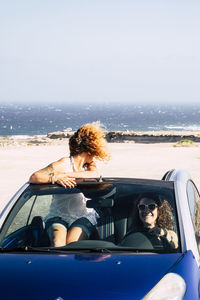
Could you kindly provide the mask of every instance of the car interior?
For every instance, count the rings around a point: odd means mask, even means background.
[[[151,251],[164,249],[155,249],[149,241],[143,236],[138,234],[130,239],[124,242],[124,238],[129,231],[132,223],[132,219],[131,212],[133,208],[133,204],[140,193],[150,191],[159,194],[169,202],[172,209],[172,217],[174,224],[174,230],[178,235],[178,229],[176,219],[176,209],[174,199],[173,188],[168,182],[162,187],[155,181],[135,182],[133,185],[132,182],[114,182],[110,181],[101,183],[92,182],[88,183],[82,183],[78,184],[74,191],[83,193],[87,200],[86,207],[95,209],[99,216],[96,227],[96,234],[88,240],[81,241],[68,244],[66,248],[80,249],[87,248],[121,248],[130,248]],[[53,194],[67,194],[69,190],[57,185],[53,186],[47,185],[30,185],[17,201],[6,220],[3,226],[0,235],[0,248],[15,249],[25,247],[50,247],[50,242],[48,234],[45,228],[45,218],[48,213],[52,200]]]

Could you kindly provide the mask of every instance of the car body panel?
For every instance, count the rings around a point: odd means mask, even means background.
[[[182,250],[183,252],[187,250],[192,250],[193,253],[196,259],[197,264],[199,265],[199,260],[200,258],[196,242],[195,237],[192,221],[190,216],[188,203],[186,189],[187,182],[191,180],[191,178],[189,174],[183,170],[173,171],[169,180],[174,182],[174,186],[176,198],[177,209],[179,213],[178,214],[179,221],[180,227],[179,225],[182,244]]]
[[[64,299],[93,299],[141,299],[168,271],[181,257],[181,254],[128,254],[115,254],[111,255],[101,254],[59,254],[1,254],[0,258],[1,272],[0,278],[1,286],[1,298],[10,299],[14,299],[17,294],[19,299],[55,299],[60,296]],[[8,290],[7,279],[12,283],[12,288]]]
[[[200,295],[200,271],[195,259],[195,258],[191,250],[188,251],[187,250],[183,258],[175,265],[171,271],[178,274],[184,278],[187,287],[186,292],[184,299],[199,299]]]
[[[49,248],[35,248],[20,246],[19,240],[23,239],[31,226],[28,222],[24,227],[2,239],[8,228],[7,224],[23,204],[19,204],[19,195],[24,194],[24,204],[31,194],[41,196],[53,193],[60,193],[63,188],[49,184],[45,185],[30,185],[26,183],[12,198],[0,215],[0,242],[2,248],[0,254],[0,266],[1,270],[0,277],[0,294],[2,299],[39,299],[48,300],[85,299],[117,299],[122,300],[131,299],[136,300],[141,299],[168,273],[172,272],[181,276],[186,284],[186,292],[183,300],[200,300],[200,290],[199,249],[188,202],[188,193],[187,188],[188,182],[192,182],[190,175],[184,170],[171,170],[164,175],[162,180],[155,180],[131,178],[102,178],[101,182],[90,179],[79,183],[81,189],[88,184],[93,187],[103,184],[124,184],[124,188],[120,191],[123,203],[123,193],[126,193],[129,185],[134,185],[137,192],[142,186],[153,191],[158,190],[162,193],[169,192],[175,202],[173,208],[175,212],[174,218],[178,223],[176,230],[180,243],[177,253],[173,253],[125,248],[120,249],[119,244],[110,243],[105,240],[102,244],[95,241],[77,244],[83,248],[67,247],[61,251],[53,249],[53,254]],[[116,229],[122,219],[116,219],[124,213],[123,208],[114,220]],[[108,210],[112,208],[111,202],[107,202]],[[94,244],[94,249],[86,247]],[[17,247],[16,251],[8,248]],[[98,200],[95,195],[94,202]]]
[[[15,204],[22,193],[28,188],[29,184],[28,182],[26,183],[17,191],[6,205],[2,211],[1,213],[0,211],[0,230],[5,220]]]

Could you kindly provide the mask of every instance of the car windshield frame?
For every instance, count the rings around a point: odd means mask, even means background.
[[[88,200],[87,202],[90,208],[94,208],[97,212],[103,207],[107,212],[112,211],[117,211],[119,208],[119,215],[115,216],[115,222],[120,223],[125,210],[127,210],[126,205],[130,206],[133,201],[131,197],[140,193],[149,191],[159,193],[164,196],[168,197],[168,200],[173,209],[174,214],[173,215],[176,226],[176,231],[179,241],[179,245],[176,251],[163,249],[146,249],[141,247],[137,248],[128,246],[123,246],[118,243],[109,244],[111,240],[103,240],[101,244],[95,241],[92,248],[92,242],[85,241],[75,242],[73,244],[62,247],[58,249],[44,246],[43,250],[48,249],[52,251],[56,249],[62,251],[96,251],[102,252],[106,251],[119,252],[135,252],[168,253],[181,252],[181,245],[175,197],[174,188],[174,183],[172,182],[161,180],[142,179],[124,178],[104,178],[99,181],[98,179],[89,179],[77,180],[77,187],[74,189],[70,189],[70,194],[71,193],[78,191],[82,192]],[[7,238],[6,233],[13,221],[15,216],[31,197],[33,198],[32,205],[25,226],[29,226],[31,217],[37,197],[41,197],[54,194],[61,194],[69,192],[69,189],[65,189],[57,184],[52,185],[48,184],[30,184],[16,202],[6,218],[0,232],[0,246],[6,251],[5,247],[2,247],[3,241]],[[21,249],[30,250],[31,252],[31,246],[26,248],[22,246]],[[43,249],[38,246],[38,250]],[[36,248],[32,246],[32,250],[35,249]],[[116,224],[112,225],[116,227]]]

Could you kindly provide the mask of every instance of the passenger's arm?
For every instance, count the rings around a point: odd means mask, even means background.
[[[96,167],[96,163],[94,162],[88,164],[87,169],[86,171],[68,172],[64,172],[67,168],[66,158],[63,158],[58,161],[52,163],[46,167],[38,171],[34,172],[31,176],[29,180],[30,183],[40,184],[41,183],[57,183],[65,187],[74,187],[76,184],[75,178],[91,178],[98,177],[99,175]]]
[[[55,170],[54,171],[53,165],[52,163],[46,167],[35,172],[30,176],[29,181],[30,183],[34,183],[38,184],[43,183],[51,183],[52,177]]]
[[[77,184],[76,183],[73,177],[68,177],[64,171],[66,170],[67,166],[67,162],[66,158],[63,158],[58,161],[54,162],[50,164],[46,167],[35,172],[30,176],[29,181],[31,183],[37,184],[48,183],[52,183],[52,184],[57,182],[65,187],[73,187]],[[64,180],[63,181],[59,181],[59,175],[61,179],[63,176]]]
[[[87,164],[87,170],[79,171],[69,172],[65,172],[65,174],[67,177],[74,178],[92,178],[99,177],[99,173],[97,169],[96,163],[93,160],[91,163]],[[58,174],[58,178],[62,177],[60,176],[62,175]]]

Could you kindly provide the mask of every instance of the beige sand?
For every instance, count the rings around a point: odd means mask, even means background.
[[[200,146],[192,147],[185,147],[175,148],[171,143],[163,144],[145,144],[123,143],[110,143],[109,147],[111,151],[112,157],[111,161],[105,165],[101,163],[98,164],[103,176],[146,178],[161,179],[166,171],[174,168],[181,169],[185,169],[190,173],[198,188],[200,188]],[[14,193],[19,189],[21,185],[27,182],[31,173],[66,155],[67,151],[67,142],[66,145],[50,146],[38,146],[14,147],[0,148],[0,163],[1,167],[0,172],[0,212]]]

